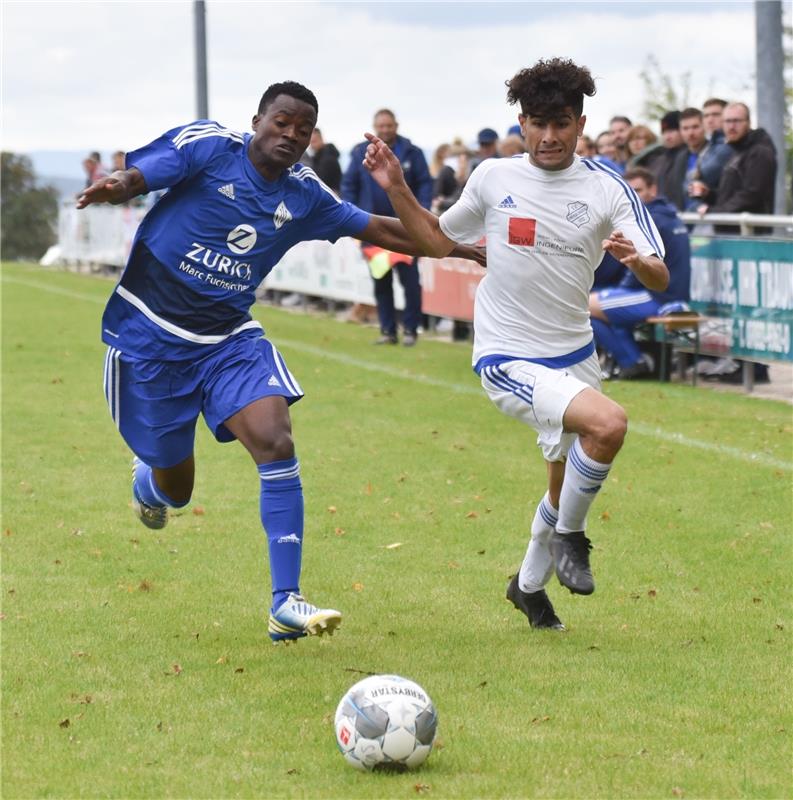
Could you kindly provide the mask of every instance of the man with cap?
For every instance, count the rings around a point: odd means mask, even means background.
[[[491,128],[484,128],[477,134],[478,149],[471,161],[471,165],[470,172],[472,173],[480,163],[490,158],[499,158],[498,147],[499,137],[496,131]]]

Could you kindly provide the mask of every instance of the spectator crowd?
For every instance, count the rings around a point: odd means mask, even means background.
[[[607,254],[596,271],[590,304],[595,339],[603,358],[605,378],[633,379],[652,374],[653,366],[633,341],[633,330],[647,318],[668,310],[684,308],[689,296],[690,268],[689,231],[676,212],[696,212],[706,224],[709,214],[730,212],[773,213],[777,155],[769,134],[752,126],[749,106],[713,97],[696,107],[668,111],[660,118],[657,133],[651,123],[635,122],[625,115],[613,115],[606,130],[579,138],[576,152],[615,172],[634,188],[664,240],[671,279],[669,290],[656,296],[643,290],[625,267]],[[384,107],[373,114],[373,130],[399,157],[409,186],[424,207],[439,215],[455,203],[473,171],[486,159],[516,157],[525,153],[524,136],[518,124],[501,134],[486,126],[478,132],[473,149],[458,137],[437,146],[428,164],[422,148],[400,133],[396,113]],[[412,347],[427,322],[422,314],[421,289],[417,258],[363,244],[362,251],[372,274],[380,334],[375,344],[390,345],[401,343]],[[396,217],[388,198],[362,166],[366,141],[353,147],[346,171],[341,168],[339,150],[316,128],[303,160],[336,195],[372,213]],[[91,152],[83,162],[87,186],[113,170],[125,168],[123,151],[112,154],[112,168],[104,167],[99,152]],[[398,313],[394,307],[393,277],[395,272],[406,296],[404,312]],[[740,366],[734,363],[712,368],[713,377],[733,378]],[[375,308],[354,307],[349,318],[358,322],[372,319]],[[455,338],[467,338],[470,329],[466,323],[446,321]],[[738,234],[737,225],[715,225],[716,234]]]

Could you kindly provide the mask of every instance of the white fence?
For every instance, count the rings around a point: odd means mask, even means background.
[[[292,248],[276,266],[261,285],[259,290],[268,289],[305,294],[342,302],[374,304],[373,284],[368,267],[355,240],[342,238],[334,244],[324,241],[303,242]],[[141,207],[95,205],[79,211],[71,204],[63,204],[60,210],[57,261],[72,265],[98,265],[122,268],[126,263],[138,225],[148,209]],[[394,280],[395,306],[400,309],[404,308],[404,296],[399,282]]]

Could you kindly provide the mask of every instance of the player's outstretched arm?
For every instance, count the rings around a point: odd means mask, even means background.
[[[92,204],[101,203],[119,204],[139,195],[144,194],[148,191],[143,175],[138,169],[133,167],[127,170],[115,171],[109,176],[97,180],[83,191],[78,197],[76,205],[79,210]]]
[[[388,195],[393,207],[411,238],[420,248],[419,253],[435,257],[442,257],[450,254],[456,248],[456,243],[445,236],[441,230],[436,216],[421,206],[406,184],[400,163],[386,144],[376,136],[366,133],[366,138],[369,142],[363,163],[376,182]]]
[[[602,244],[603,250],[608,252],[632,271],[646,288],[655,291],[662,291],[666,289],[669,283],[669,274],[668,269],[663,261],[655,255],[643,256],[638,253],[632,241],[626,238],[622,232],[614,231]]]
[[[361,241],[371,243],[390,251],[407,255],[420,256],[426,255],[436,257],[434,253],[428,253],[411,237],[400,219],[375,215],[371,215],[369,224],[360,232],[353,237]],[[469,245],[464,245],[451,242],[452,248],[449,253],[444,254],[473,261],[486,268],[486,248]]]

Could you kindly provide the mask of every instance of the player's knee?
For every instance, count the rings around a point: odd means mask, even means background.
[[[598,438],[600,439],[602,445],[615,453],[622,447],[627,431],[627,416],[624,410],[621,406],[614,404],[614,406],[604,418],[601,422]]]
[[[251,448],[251,452],[257,464],[262,464],[274,461],[280,461],[292,459],[295,455],[294,443],[290,431],[280,431],[271,435],[258,437]]]

